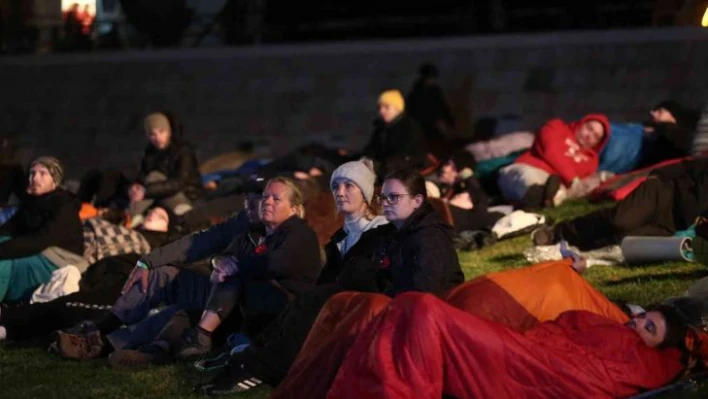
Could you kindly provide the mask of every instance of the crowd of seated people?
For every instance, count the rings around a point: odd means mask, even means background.
[[[619,397],[624,397],[662,386],[702,366],[708,354],[705,295],[670,298],[645,309],[613,303],[583,280],[584,260],[575,253],[564,253],[565,260],[490,274],[465,282],[455,244],[457,236],[472,231],[489,231],[513,209],[532,210],[559,206],[568,199],[582,198],[623,170],[609,170],[609,149],[626,139],[619,125],[594,112],[572,122],[552,118],[536,132],[524,133],[525,144],[504,149],[505,139],[465,146],[446,145],[455,124],[436,81],[437,69],[427,64],[408,97],[394,89],[381,92],[376,103],[378,112],[370,139],[360,151],[309,144],[277,159],[249,162],[203,181],[194,146],[188,143],[176,115],[164,111],[147,114],[142,125],[147,142],[137,174],[99,167],[85,174],[76,193],[62,187],[66,174],[59,159],[45,155],[34,159],[26,170],[14,163],[2,166],[1,194],[16,197],[15,205],[3,197],[7,219],[0,227],[0,338],[11,346],[44,346],[63,359],[86,360],[105,358],[112,368],[135,370],[177,362],[193,362],[199,370],[220,370],[195,390],[210,395],[242,393],[266,384],[275,388],[271,397]],[[673,101],[663,101],[651,110],[651,120],[637,125],[640,150],[631,169],[650,167],[644,181],[616,205],[532,231],[532,245],[550,245],[564,241],[585,251],[619,243],[625,236],[667,236],[692,228],[704,236],[707,198],[703,190],[708,162],[702,155],[704,121]],[[36,294],[55,286],[62,270],[80,273],[78,287],[65,286],[49,297]],[[476,172],[495,158],[504,158],[488,176]],[[677,161],[668,166],[652,167],[666,160]]]

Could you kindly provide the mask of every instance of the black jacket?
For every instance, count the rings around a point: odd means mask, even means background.
[[[84,245],[82,224],[79,218],[80,203],[74,195],[62,189],[58,189],[50,193],[39,196],[26,196],[23,200],[14,216],[0,228],[0,235],[11,236],[10,240],[0,243],[0,259],[12,259],[25,257],[38,254],[49,247],[56,246],[79,255],[83,254]]]
[[[322,268],[318,241],[315,233],[304,220],[293,217],[284,222],[270,235],[265,238],[265,252],[258,254],[255,249],[259,240],[251,234],[245,212],[241,211],[237,216],[203,231],[187,236],[164,247],[156,249],[141,258],[151,269],[164,265],[172,265],[203,272],[205,263],[199,261],[218,254],[235,255],[239,261],[239,272],[244,279],[277,280],[283,288],[294,294],[298,294],[314,286]]]
[[[454,123],[454,120],[449,109],[442,89],[436,84],[427,84],[424,79],[420,79],[415,83],[413,88],[406,100],[406,108],[408,113],[419,122],[424,133],[427,139],[431,141],[444,139],[445,137],[437,125],[438,121],[443,121],[452,127]]]
[[[295,295],[299,295],[313,288],[322,269],[319,243],[315,231],[302,219],[294,216],[284,222],[271,234],[266,236],[261,250],[257,250],[250,238],[242,236],[237,238],[223,253],[228,254],[235,253],[239,262],[239,274],[245,279],[268,280],[276,280],[280,286]]]
[[[380,247],[375,259],[379,266],[378,275],[378,282],[380,291],[392,296],[408,291],[428,292],[440,296],[444,295],[448,290],[463,282],[464,278],[452,240],[453,234],[452,228],[439,220],[432,207],[426,203],[409,217],[402,227],[394,233],[390,239]]]
[[[187,197],[193,200],[202,195],[201,175],[199,171],[194,149],[187,143],[176,138],[165,150],[158,150],[150,145],[146,149],[141,164],[139,181],[146,186],[146,198],[156,199],[169,197],[182,191]],[[160,172],[167,176],[167,180],[145,184],[144,182],[147,176],[154,171]]]
[[[418,168],[425,164],[425,143],[422,132],[418,124],[411,118],[407,114],[403,113],[395,120],[387,124],[380,119],[374,120],[374,129],[371,139],[362,152],[362,155],[372,159],[375,164],[377,175],[381,178],[387,173],[399,168],[408,167]]]
[[[332,283],[336,283],[344,289],[348,290],[366,292],[378,292],[376,277],[378,266],[374,261],[374,255],[383,241],[395,231],[395,227],[389,223],[364,232],[354,246],[349,249],[346,254],[342,256],[337,244],[347,236],[346,232],[341,229],[335,233],[325,247],[326,263],[318,281],[318,285]]]

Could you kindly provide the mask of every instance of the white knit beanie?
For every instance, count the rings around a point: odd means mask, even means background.
[[[373,171],[373,166],[370,161],[353,161],[340,165],[332,174],[330,182],[330,186],[334,191],[335,187],[335,182],[340,179],[346,179],[357,185],[361,191],[367,203],[371,204],[374,192],[374,185],[377,177]]]

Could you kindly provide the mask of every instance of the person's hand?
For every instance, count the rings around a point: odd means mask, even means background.
[[[130,188],[128,193],[130,198],[131,202],[137,202],[142,201],[145,197],[145,188],[143,185],[137,184],[133,184]]]
[[[138,265],[132,271],[122,289],[121,294],[126,294],[136,283],[140,283],[140,290],[142,293],[146,293],[148,284],[149,270],[146,268]]]
[[[232,276],[238,273],[238,260],[234,257],[217,257],[212,260],[213,270],[209,280],[213,283],[220,283],[224,281],[227,277]]]

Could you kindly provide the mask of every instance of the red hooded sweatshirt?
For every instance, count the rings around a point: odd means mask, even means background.
[[[540,130],[531,149],[520,156],[515,162],[529,165],[559,176],[565,186],[569,186],[575,177],[583,178],[591,175],[596,172],[599,164],[599,154],[609,139],[610,127],[607,117],[601,114],[590,114],[583,117],[580,121],[567,123],[559,119],[550,120]],[[582,148],[576,138],[576,129],[584,123],[592,120],[600,122],[603,126],[605,134],[599,144],[594,148]]]

